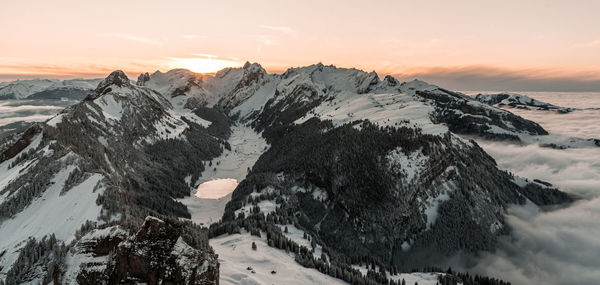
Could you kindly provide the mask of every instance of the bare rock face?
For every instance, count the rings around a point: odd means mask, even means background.
[[[102,95],[111,91],[110,85],[114,85],[118,87],[122,87],[131,86],[131,82],[124,72],[120,70],[114,71],[101,82],[100,82],[94,92],[98,95]],[[96,98],[91,98],[94,99]]]
[[[137,86],[145,86],[145,83],[150,80],[150,76],[148,72],[147,72],[139,75],[137,80],[136,83]]]
[[[187,244],[182,236],[183,227],[179,224],[165,221],[149,216],[136,234],[129,236],[125,230],[119,226],[115,226],[99,230],[95,230],[82,237],[74,247],[74,255],[73,260],[87,260],[80,264],[76,280],[80,284],[135,284],[139,283],[156,284],[218,284],[219,267],[214,253],[195,248]]]
[[[31,143],[32,139],[35,135],[40,133],[42,128],[39,124],[35,124],[24,132],[21,136],[11,147],[7,148],[4,152],[0,153],[0,162],[13,158],[29,145]]]

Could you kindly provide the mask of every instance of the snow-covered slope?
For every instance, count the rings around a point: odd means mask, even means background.
[[[248,233],[225,235],[211,239],[210,243],[214,250],[219,254],[220,272],[221,275],[220,284],[324,284],[349,284],[341,280],[323,274],[313,268],[306,268],[295,262],[293,253],[287,252],[268,246],[266,237],[262,237],[253,236]],[[252,243],[256,244],[257,250],[252,250]]]

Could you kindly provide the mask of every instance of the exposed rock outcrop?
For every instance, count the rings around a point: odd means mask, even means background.
[[[65,276],[67,282],[73,282],[69,278],[75,278],[78,284],[131,284],[135,283],[158,284],[218,284],[219,270],[219,265],[213,253],[206,249],[200,249],[194,248],[187,244],[182,235],[183,228],[180,224],[161,220],[149,216],[136,234],[131,235],[118,225],[102,229],[94,230],[82,237],[72,249],[66,260],[74,262],[81,261],[79,265],[80,270],[73,276]]]

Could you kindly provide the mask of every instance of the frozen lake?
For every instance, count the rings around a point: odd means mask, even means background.
[[[195,195],[196,197],[204,199],[219,199],[226,196],[230,193],[237,187],[238,183],[236,179],[230,178],[223,179],[217,179],[208,181],[201,184],[197,187],[197,191]]]

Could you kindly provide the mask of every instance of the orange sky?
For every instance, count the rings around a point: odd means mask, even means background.
[[[62,1],[3,0],[0,5],[0,78],[51,77],[87,77],[102,76],[114,69],[122,69],[134,76],[141,72],[183,67],[202,72],[228,65],[240,65],[247,60],[260,63],[269,70],[277,72],[291,66],[300,66],[319,62],[376,71],[381,74],[394,74],[408,77],[468,70],[487,77],[496,74],[520,74],[535,78],[580,78],[600,81],[600,1],[325,1],[226,1],[151,1],[94,1],[84,0]]]

